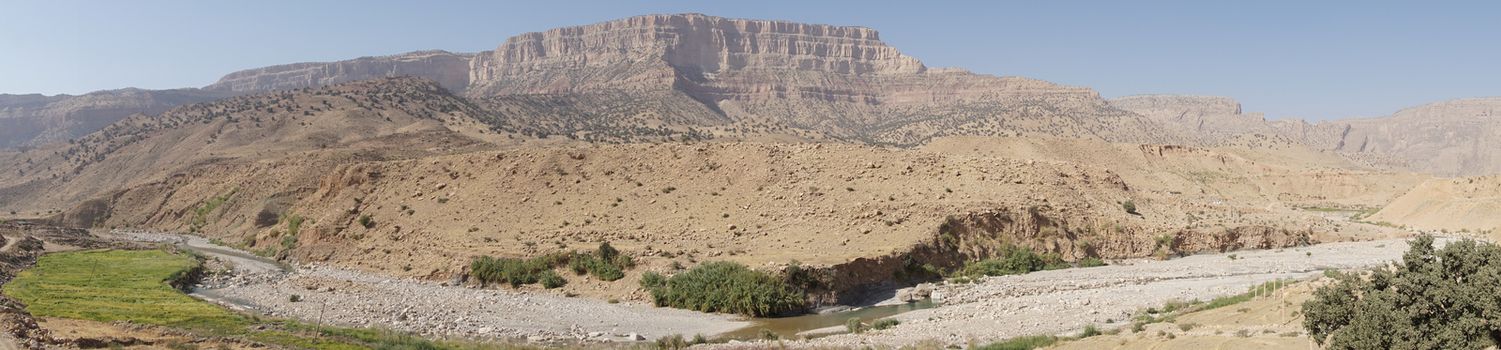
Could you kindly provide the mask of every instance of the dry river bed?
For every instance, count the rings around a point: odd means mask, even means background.
[[[895,315],[901,324],[890,329],[859,334],[839,334],[807,340],[788,340],[783,345],[825,347],[900,346],[934,342],[961,346],[1020,336],[1042,334],[1069,334],[1092,324],[1108,328],[1124,325],[1137,311],[1175,300],[1203,300],[1244,292],[1251,286],[1279,279],[1307,279],[1320,275],[1323,270],[1374,267],[1400,258],[1407,246],[1403,240],[1331,243],[1307,247],[1200,255],[1163,261],[1147,260],[1120,262],[1111,266],[1038,272],[1025,275],[990,277],[973,284],[944,284],[933,287],[934,297],[942,306]],[[549,293],[447,286],[442,283],[389,277],[327,266],[305,265],[290,271],[264,271],[264,262],[250,262],[260,267],[252,269],[238,268],[238,276],[211,281],[194,295],[235,308],[263,314],[339,325],[389,328],[431,336],[556,343],[646,340],[673,334],[713,336],[750,325],[737,317],[582,298],[572,298]],[[244,256],[216,254],[233,250],[196,241],[193,248],[211,247],[202,253],[244,264]],[[836,328],[809,333],[838,333]],[[290,301],[292,294],[302,300]]]
[[[1220,296],[1243,293],[1253,286],[1280,279],[1312,279],[1327,269],[1349,269],[1379,266],[1399,259],[1408,247],[1404,239],[1366,242],[1329,243],[1306,247],[1199,255],[1163,261],[1143,260],[1102,267],[1045,271],[1023,275],[990,277],[977,284],[939,286],[935,292],[944,306],[905,313],[892,317],[902,322],[891,329],[855,335],[843,334],[792,343],[790,345],[849,347],[910,345],[934,340],[949,345],[981,344],[1013,337],[1044,334],[1070,335],[1092,324],[1105,329],[1126,325],[1134,314],[1146,308],[1160,306],[1170,301],[1207,300]]]

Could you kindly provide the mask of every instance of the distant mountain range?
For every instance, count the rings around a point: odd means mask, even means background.
[[[1268,121],[1256,114],[1246,113],[1229,97],[1141,96],[1104,100],[1093,90],[1019,77],[998,77],[949,68],[932,68],[884,43],[874,29],[765,20],[732,19],[696,14],[642,16],[514,36],[491,51],[472,53],[423,51],[334,62],[289,64],[233,72],[206,87],[158,91],[131,89],[102,91],[78,96],[0,95],[0,147],[31,147],[77,139],[133,115],[158,115],[174,107],[251,94],[295,90],[384,77],[409,76],[430,80],[475,107],[493,130],[537,138],[559,137],[590,142],[612,143],[720,139],[815,141],[911,147],[945,136],[1038,136],[1206,146],[1244,144],[1250,134],[1336,153],[1365,164],[1400,167],[1442,175],[1475,175],[1501,172],[1501,109],[1501,98],[1446,101],[1402,110],[1389,117],[1312,123],[1295,120]]]

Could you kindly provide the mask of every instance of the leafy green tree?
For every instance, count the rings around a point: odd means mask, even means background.
[[[1442,249],[1435,249],[1433,237],[1424,235],[1414,239],[1400,264],[1392,268],[1375,270],[1367,274],[1336,274],[1336,282],[1316,289],[1314,297],[1303,305],[1304,325],[1314,340],[1330,349],[1474,349],[1491,348],[1501,345],[1501,253],[1501,247],[1468,239],[1450,243]]]

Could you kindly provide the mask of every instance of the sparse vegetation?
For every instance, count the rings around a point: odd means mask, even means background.
[[[973,348],[977,350],[1031,350],[1050,346],[1061,340],[1055,336],[1046,336],[1040,335],[1038,336],[1027,336],[1014,338]]]
[[[706,312],[719,312],[736,313],[751,316],[765,316],[791,313],[803,310],[805,306],[804,293],[801,289],[788,285],[782,279],[767,273],[752,270],[740,264],[729,262],[709,262],[666,278],[654,273],[644,275],[641,281],[643,287],[650,292],[656,305],[680,308]]]
[[[371,216],[367,214],[360,216],[357,221],[363,227],[368,229],[375,227],[375,222]]]
[[[1123,201],[1122,206],[1125,211],[1126,212],[1133,215],[1139,215],[1138,210],[1137,212],[1137,207],[1133,201],[1128,200],[1124,202]]]
[[[1501,324],[1494,321],[1501,310],[1501,299],[1495,298],[1496,288],[1501,283],[1501,247],[1468,239],[1450,243],[1442,249],[1434,248],[1434,237],[1424,235],[1413,240],[1401,263],[1391,268],[1378,269],[1365,274],[1336,274],[1336,282],[1316,289],[1313,298],[1303,305],[1304,327],[1315,341],[1332,349],[1470,349],[1493,348],[1501,344]]]
[[[871,329],[876,330],[884,330],[899,325],[900,321],[893,319],[881,319],[875,321],[871,323]]]

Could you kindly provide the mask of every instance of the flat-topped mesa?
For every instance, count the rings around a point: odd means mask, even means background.
[[[386,77],[411,76],[434,80],[450,91],[463,92],[469,84],[469,61],[473,54],[461,54],[434,50],[430,51],[419,51],[381,57],[363,57],[345,61],[296,63],[237,71],[224,76],[217,82],[204,88],[208,90],[247,93],[317,87],[345,82]]]
[[[1136,95],[1112,99],[1108,102],[1113,106],[1160,120],[1183,119],[1195,119],[1207,117],[1241,115],[1242,111],[1240,103],[1233,98],[1216,96],[1164,95]]]
[[[876,31],[870,28],[808,24],[781,21],[734,19],[695,14],[641,16],[594,24],[523,34],[510,38],[493,52],[483,53],[474,59],[470,78],[475,89],[486,94],[567,92],[604,88],[672,87],[679,79],[700,80],[713,75],[739,71],[799,71],[849,75],[919,73],[926,69],[921,62],[881,42]],[[558,74],[563,71],[588,72],[581,78],[576,74]]]

